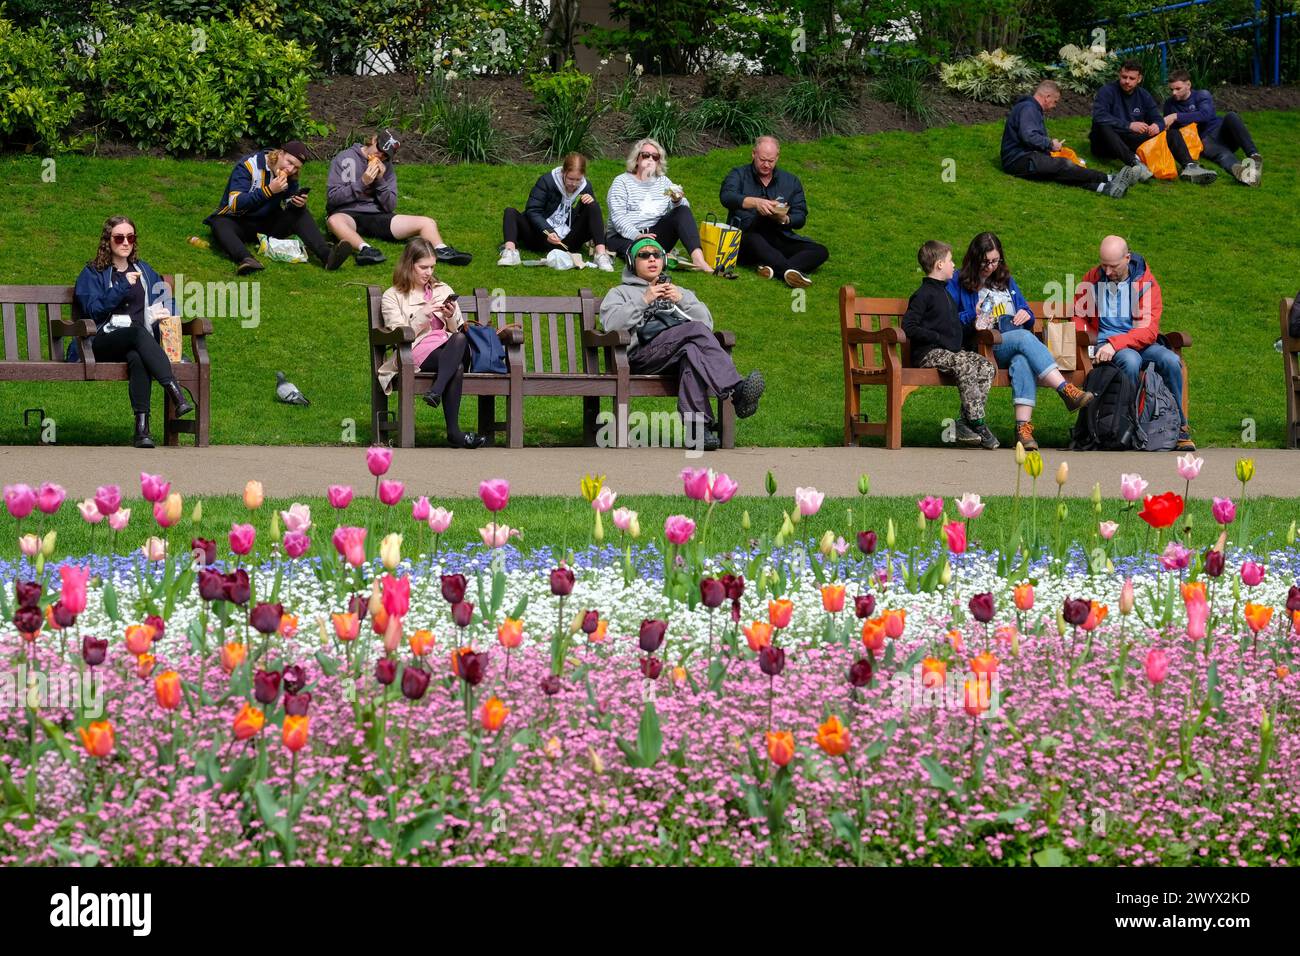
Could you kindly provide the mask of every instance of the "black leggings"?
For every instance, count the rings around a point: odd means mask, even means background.
[[[165,385],[175,380],[171,364],[165,352],[145,325],[132,323],[129,327],[110,330],[103,328],[95,336],[92,344],[96,359],[102,361],[127,361],[129,377],[128,391],[133,412],[137,414],[149,414],[151,379]]]
[[[436,378],[428,394],[440,397],[449,441],[456,446],[462,443],[464,435],[459,426],[459,414],[462,394],[464,366],[468,351],[468,338],[464,332],[456,332],[425,358],[420,367],[420,372],[435,372]]]
[[[308,250],[323,262],[328,258],[329,248],[307,206],[299,207],[287,203],[279,213],[268,218],[252,220],[242,217],[213,215],[208,221],[218,247],[233,261],[238,263],[251,256],[247,244],[255,241],[259,232],[277,238],[300,237]]]
[[[739,262],[743,265],[767,265],[772,267],[777,277],[783,277],[785,272],[792,269],[804,274],[810,274],[828,259],[829,254],[826,247],[810,240],[785,235],[780,228],[765,224],[755,226],[743,231],[739,253]]]
[[[1230,173],[1237,162],[1236,150],[1241,149],[1248,156],[1257,152],[1254,142],[1240,117],[1234,111],[1223,116],[1221,125],[1215,136],[1200,135],[1202,146],[1202,158],[1213,160]],[[1189,151],[1180,129],[1168,131],[1167,141],[1172,155],[1180,168],[1192,161]]]
[[[679,239],[689,253],[693,253],[700,248],[700,240],[697,226],[689,206],[679,205],[643,231],[655,234],[656,240],[666,251],[670,252]],[[606,245],[610,251],[623,258],[636,240],[627,238],[619,234],[612,234],[606,237]]]
[[[588,240],[599,244],[603,243],[604,227],[599,202],[593,201],[589,203],[579,202],[573,212],[570,231],[564,238],[564,244],[571,252],[578,252]],[[523,213],[512,207],[505,210],[503,218],[503,237],[505,242],[515,243],[516,247],[544,253],[559,248],[548,241],[536,228]]]

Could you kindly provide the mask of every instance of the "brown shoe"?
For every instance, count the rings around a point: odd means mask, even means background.
[[[1067,409],[1072,412],[1076,412],[1091,402],[1095,396],[1092,392],[1085,391],[1070,383],[1066,383],[1059,393]]]
[[[1016,425],[1016,441],[1021,444],[1026,451],[1038,450],[1039,446],[1033,435],[1033,426],[1032,422],[1018,422]]]
[[[1189,426],[1185,424],[1180,427],[1178,438],[1174,450],[1181,452],[1188,452],[1197,450],[1194,442],[1190,437],[1190,433]]]

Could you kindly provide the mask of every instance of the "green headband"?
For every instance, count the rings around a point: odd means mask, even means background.
[[[634,260],[639,250],[646,247],[652,247],[658,250],[661,257],[666,257],[666,253],[662,245],[652,238],[643,238],[634,243],[629,249],[627,254],[629,265]]]

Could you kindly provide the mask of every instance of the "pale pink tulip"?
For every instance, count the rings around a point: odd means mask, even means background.
[[[613,522],[616,528],[622,532],[627,532],[636,513],[625,507],[620,507],[613,512],[612,517]]]
[[[674,515],[666,519],[665,526],[665,535],[670,543],[676,545],[682,545],[691,538],[696,528],[695,522],[684,515]]]
[[[18,540],[19,548],[22,555],[30,558],[34,557],[40,552],[41,544],[41,538],[34,534],[24,534]]]
[[[428,519],[428,523],[431,530],[436,534],[441,534],[446,532],[452,523],[454,512],[439,507],[431,510]]]
[[[108,522],[112,531],[119,532],[126,529],[131,515],[131,509],[119,509],[108,515]]]
[[[591,503],[592,508],[597,512],[602,514],[607,512],[611,509],[616,498],[617,494],[607,487],[602,487],[601,491],[598,493]]]
[[[104,515],[99,510],[92,499],[88,499],[78,503],[77,507],[81,515],[86,522],[90,524],[97,524],[103,521]]]
[[[1203,465],[1203,459],[1195,457],[1194,453],[1190,452],[1177,458],[1177,468],[1179,475],[1187,481],[1191,481],[1198,477],[1200,471]]]
[[[1144,491],[1148,486],[1148,482],[1144,480],[1137,474],[1121,474],[1121,495],[1127,501],[1134,502],[1141,499]]]
[[[982,513],[985,507],[980,495],[971,493],[966,493],[956,500],[956,506],[959,514],[964,518],[969,520],[978,518]]]
[[[519,536],[522,532],[505,524],[496,524],[483,527],[478,529],[482,541],[485,547],[494,548],[499,548],[504,546],[512,536]]]
[[[166,546],[165,541],[157,537],[150,536],[140,550],[145,558],[150,561],[162,561],[166,556]]]
[[[795,499],[801,516],[808,517],[815,515],[819,510],[825,497],[824,493],[819,492],[813,487],[797,487],[795,491]]]
[[[309,531],[312,525],[310,506],[299,503],[293,503],[288,510],[280,512],[282,524],[286,532],[296,532],[304,534]]]
[[[1176,541],[1170,540],[1159,558],[1161,566],[1167,571],[1183,570],[1187,568],[1190,562],[1191,551]]]
[[[1102,538],[1106,540],[1112,539],[1119,527],[1118,523],[1111,521],[1104,521],[1099,524],[1099,532]]]
[[[492,479],[481,482],[479,488],[479,495],[484,505],[489,511],[494,513],[502,510],[508,505],[510,488],[509,482],[504,479]]]

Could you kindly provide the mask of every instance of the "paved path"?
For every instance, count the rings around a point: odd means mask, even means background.
[[[890,452],[875,448],[743,448],[688,458],[681,450],[565,448],[459,450],[427,448],[395,451],[391,477],[406,481],[413,490],[445,496],[473,496],[481,478],[507,477],[518,495],[577,494],[583,473],[606,474],[608,484],[620,494],[679,493],[681,468],[706,466],[728,473],[740,483],[742,494],[762,495],[766,471],[776,475],[781,495],[791,495],[797,485],[811,485],[831,495],[855,496],[858,475],[870,474],[872,495],[959,494],[969,491],[983,495],[1010,494],[1015,486],[1013,452],[924,447]],[[366,489],[372,484],[361,447],[233,446],[139,450],[130,447],[0,446],[0,483],[57,481],[76,499],[90,496],[97,485],[117,483],[130,495],[136,494],[141,470],[164,474],[185,496],[239,493],[249,478],[261,480],[268,496],[320,495],[331,482]],[[1040,492],[1055,494],[1054,474],[1061,461],[1069,462],[1066,495],[1086,497],[1097,480],[1108,498],[1119,496],[1121,472],[1138,472],[1150,482],[1150,491],[1183,490],[1173,453],[1084,453],[1045,449]],[[1238,456],[1254,457],[1258,469],[1249,489],[1253,496],[1300,497],[1300,451],[1215,448],[1198,453],[1206,462],[1193,490],[1198,497],[1239,495],[1234,469]]]

